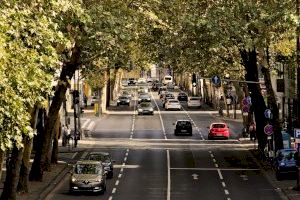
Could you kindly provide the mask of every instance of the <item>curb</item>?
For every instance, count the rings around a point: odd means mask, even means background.
[[[53,190],[56,186],[63,178],[68,172],[70,168],[68,165],[69,164],[66,164],[62,171],[56,175],[54,179],[51,180],[47,186],[46,185],[44,189],[41,193],[36,200],[44,199],[48,198],[47,197]]]

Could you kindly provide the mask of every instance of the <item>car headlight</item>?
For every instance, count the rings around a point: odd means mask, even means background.
[[[138,112],[142,112],[142,109],[138,109]]]
[[[71,181],[74,182],[76,182],[76,178],[72,177]]]
[[[281,161],[280,166],[285,166],[285,164],[286,163],[282,162]]]
[[[138,100],[139,101],[141,101],[140,97]]]
[[[153,108],[150,108],[149,111],[153,111]]]
[[[117,100],[118,104],[120,101],[121,100]]]
[[[126,101],[127,102],[129,102],[128,98]]]
[[[150,98],[147,98],[148,101],[150,101]]]

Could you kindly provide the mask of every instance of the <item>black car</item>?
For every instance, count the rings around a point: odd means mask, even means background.
[[[188,95],[185,93],[182,92],[178,94],[177,100],[179,101],[183,101],[187,102],[188,100]]]
[[[104,169],[107,173],[107,178],[113,178],[113,164],[115,161],[111,159],[110,154],[106,152],[92,152],[88,154],[87,159],[90,160],[101,161],[102,164]]]
[[[133,78],[129,78],[128,81],[128,85],[136,85],[136,80]]]
[[[117,106],[122,105],[126,105],[130,106],[130,99],[126,96],[120,96],[117,101]]]
[[[274,166],[277,180],[282,180],[284,177],[284,175],[292,175],[295,177],[296,177],[297,169],[297,163],[295,157],[295,156],[297,152],[295,149],[281,149],[277,151],[276,154],[274,161]]]
[[[192,125],[191,121],[187,120],[177,120],[175,124],[174,122],[175,128],[174,132],[175,136],[176,136],[180,134],[186,134],[192,136]]]

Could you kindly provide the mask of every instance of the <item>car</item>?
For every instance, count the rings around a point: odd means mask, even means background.
[[[162,84],[158,82],[154,82],[152,85],[152,90],[154,91],[158,91],[158,90],[162,85]]]
[[[129,91],[125,90],[123,90],[121,94],[121,96],[125,96],[129,98],[131,101],[132,95]]]
[[[179,101],[174,99],[168,99],[165,104],[165,109],[168,110],[181,110],[181,106]]]
[[[148,87],[139,87],[138,90],[138,94],[143,93],[148,93],[149,91]]]
[[[121,84],[121,85],[125,87],[128,86],[128,81],[126,78],[122,79]]]
[[[159,86],[158,91],[159,96],[163,91],[167,91],[167,87],[163,86],[161,87],[160,88]]]
[[[120,96],[117,101],[117,106],[123,105],[127,105],[130,106],[130,99],[126,96]]]
[[[138,86],[139,85],[143,85],[147,84],[147,82],[145,78],[139,78],[137,81]]]
[[[128,81],[128,86],[132,86],[136,85],[136,80],[133,78],[129,78]]]
[[[96,96],[92,96],[91,101],[91,106],[94,106],[95,103],[99,103],[99,100],[100,98]]]
[[[138,111],[138,115],[142,115],[147,114],[153,115],[154,109],[151,103],[149,102],[143,102],[139,104],[137,109]]]
[[[281,149],[277,151],[274,160],[274,167],[276,175],[276,179],[278,180],[282,180],[284,177],[285,176],[289,175],[293,175],[295,178],[297,174],[297,163],[295,158],[297,151],[294,149]]]
[[[226,123],[221,122],[219,123],[212,123],[209,128],[208,137],[208,139],[220,138],[229,139],[230,135],[229,127],[228,127]]]
[[[107,178],[113,178],[113,172],[114,168],[113,164],[115,161],[111,159],[110,154],[107,152],[91,152],[87,155],[87,159],[90,160],[101,161],[102,164],[104,169],[107,173]]]
[[[201,107],[201,98],[199,97],[190,97],[187,103],[188,108],[194,107],[199,108]]]
[[[187,102],[188,100],[188,95],[186,93],[182,92],[181,92],[177,94],[179,95],[177,97],[178,101],[180,101]]]
[[[193,132],[192,128],[192,124],[190,120],[177,120],[175,124],[174,122],[175,127],[174,134],[176,136],[180,134],[186,134],[192,136]]]
[[[149,94],[147,93],[141,93],[140,95],[139,93],[138,99],[138,103],[145,102],[151,102],[151,98]]]
[[[69,189],[71,193],[78,192],[84,192],[101,193],[103,194],[106,190],[106,173],[101,162],[100,161],[86,160],[82,160],[76,162],[71,173],[69,185]]]
[[[166,105],[167,100],[171,99],[175,99],[175,96],[171,93],[165,93],[162,98],[163,107],[165,108],[165,103]]]

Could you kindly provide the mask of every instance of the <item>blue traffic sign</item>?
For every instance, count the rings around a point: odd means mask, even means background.
[[[274,118],[273,117],[272,113],[270,109],[266,109],[264,112],[264,114],[265,118],[270,119]]]
[[[211,79],[212,83],[216,86],[220,85],[221,81],[220,77],[216,75],[214,75]]]

